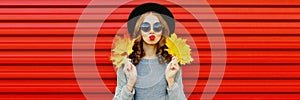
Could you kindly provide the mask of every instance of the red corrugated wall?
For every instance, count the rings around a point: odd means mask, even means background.
[[[223,29],[226,42],[227,54],[227,64],[223,80],[214,99],[253,99],[257,100],[266,99],[300,99],[300,0],[207,0],[218,18]],[[0,100],[31,100],[35,99],[40,100],[77,100],[85,99],[77,83],[72,64],[72,44],[74,32],[78,21],[85,7],[89,4],[90,0],[0,0]],[[114,38],[115,32],[119,27],[114,27],[125,23],[131,10],[144,1],[138,1],[122,6],[111,15],[106,21],[98,36],[96,46],[96,59],[100,74],[110,90],[114,92],[116,81],[116,76],[109,57],[112,39]],[[167,6],[173,13],[176,20],[181,22],[188,30],[195,41],[199,54],[201,64],[200,73],[195,89],[192,91],[184,91],[192,93],[189,99],[199,99],[206,84],[210,69],[211,54],[209,42],[205,33],[194,18],[180,7],[164,1],[154,1]],[[107,99],[111,98],[110,93],[102,93],[100,89],[95,95],[99,94],[103,95],[103,99]],[[208,6],[196,6],[192,0],[189,4],[185,4],[185,7],[190,7],[195,8]],[[108,7],[105,2],[93,7],[104,8]],[[90,23],[97,22],[92,19],[88,19]],[[185,84],[189,82],[189,80],[184,79]],[[106,12],[94,12],[97,13],[108,13]]]

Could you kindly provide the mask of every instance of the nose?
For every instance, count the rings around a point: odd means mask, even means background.
[[[155,32],[154,31],[150,31],[150,34],[154,34]]]
[[[149,33],[151,34],[155,34],[153,27],[150,27],[150,29]]]
[[[150,31],[150,34],[155,34],[154,30],[152,28]]]

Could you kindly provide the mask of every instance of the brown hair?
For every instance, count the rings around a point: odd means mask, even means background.
[[[168,62],[170,61],[172,56],[166,51],[167,47],[165,44],[166,44],[166,39],[169,35],[170,33],[169,28],[167,22],[163,19],[161,15],[155,12],[147,12],[143,14],[142,14],[138,20],[137,21],[134,29],[133,36],[136,40],[134,42],[133,51],[129,56],[130,59],[132,59],[133,64],[136,65],[138,64],[141,59],[141,58],[145,56],[145,53],[143,49],[143,43],[144,41],[141,36],[140,33],[141,32],[140,27],[141,23],[144,21],[145,17],[151,13],[155,16],[159,17],[158,18],[158,19],[163,26],[164,27],[162,32],[162,36],[161,38],[156,45],[156,54],[158,57],[160,63]]]

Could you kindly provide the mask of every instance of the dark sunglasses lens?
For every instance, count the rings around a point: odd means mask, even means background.
[[[145,32],[149,32],[151,28],[150,24],[147,22],[145,22],[141,24],[141,30]]]
[[[158,22],[153,25],[153,29],[155,32],[159,32],[162,31],[163,28],[162,25]]]

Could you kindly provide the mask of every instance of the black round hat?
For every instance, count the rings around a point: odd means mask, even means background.
[[[159,4],[155,3],[146,3],[144,4],[143,4],[137,7],[131,12],[129,17],[128,19],[127,28],[128,26],[128,31],[131,37],[133,37],[134,28],[136,24],[136,21],[139,19],[140,15],[141,15],[147,12],[152,11],[153,11],[162,15],[162,18],[167,22],[170,32],[171,35],[174,31],[175,27],[175,22],[174,17],[170,11],[165,7]]]

